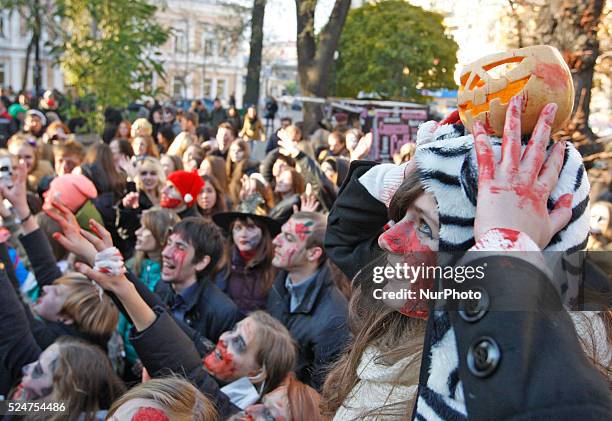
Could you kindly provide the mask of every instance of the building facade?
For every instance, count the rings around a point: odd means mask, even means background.
[[[248,45],[242,36],[245,22],[244,10],[229,8],[213,0],[168,0],[159,3],[157,18],[158,22],[172,30],[169,40],[160,48],[160,60],[164,64],[165,78],[156,77],[153,84],[174,99],[210,99],[219,98],[226,106],[233,94],[238,107],[242,106],[248,57]]]
[[[0,9],[0,87],[12,87],[16,92],[24,88],[29,91],[33,88],[34,50],[32,49],[30,56],[28,76],[25,87],[23,84],[23,77],[26,64],[26,51],[33,34],[27,30],[26,22],[18,13]],[[64,86],[63,76],[59,66],[54,64],[48,52],[44,47],[47,40],[47,34],[43,32],[40,43],[41,47],[41,66],[42,88],[63,90]]]

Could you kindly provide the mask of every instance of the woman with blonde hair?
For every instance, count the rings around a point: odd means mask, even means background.
[[[126,258],[131,257],[136,239],[135,233],[140,225],[140,219],[142,212],[154,206],[159,205],[162,190],[166,181],[165,173],[160,163],[160,161],[152,157],[145,157],[136,162],[135,191],[131,191],[124,196],[117,206],[117,232],[119,236],[123,241],[121,245],[121,250]]]
[[[164,377],[166,378],[151,379],[134,387],[114,402],[106,417],[106,421],[117,421],[141,419],[183,421],[215,421],[219,419],[217,411],[213,403],[193,385],[187,381],[178,377]]]
[[[173,155],[179,157],[181,160],[183,156],[188,147],[196,143],[196,138],[190,134],[186,132],[180,132],[174,139],[166,152],[167,155]]]
[[[9,140],[7,146],[10,153],[18,158],[19,162],[23,162],[27,168],[27,182],[28,190],[34,193],[37,193],[38,186],[41,180],[45,177],[49,177],[54,175],[53,167],[49,161],[40,159],[40,152],[36,144],[36,140],[28,135],[19,133],[12,136]]]
[[[130,140],[130,141],[134,154],[131,161],[136,161],[142,159],[146,157],[150,157],[159,158],[159,153],[158,149],[153,140],[152,136],[138,136]]]

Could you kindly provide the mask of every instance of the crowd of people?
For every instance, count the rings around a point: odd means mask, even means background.
[[[471,312],[431,311],[422,303],[373,300],[371,276],[363,267],[396,256],[414,264],[415,252],[488,250],[485,260],[497,277],[486,286],[491,300],[525,299],[563,301],[539,267],[517,256],[510,264],[501,251],[576,250],[583,247],[589,234],[585,201],[595,201],[589,249],[609,249],[612,242],[609,167],[593,196],[580,155],[571,144],[549,144],[551,107],[545,108],[523,157],[505,151],[520,149],[520,136],[507,136],[497,143],[480,128],[468,136],[456,112],[440,123],[428,122],[419,129],[419,143],[403,147],[394,164],[367,163],[373,137],[347,125],[318,131],[315,137],[304,136],[302,126],[286,117],[269,137],[254,105],[247,108],[243,118],[234,106],[226,110],[217,98],[211,111],[199,100],[187,111],[150,101],[132,122],[115,110],[108,110],[101,142],[82,144],[55,107],[53,92],[32,105],[26,96],[1,96],[0,213],[3,223],[0,232],[0,393],[6,400],[68,403],[65,412],[28,415],[29,419],[86,420],[233,420],[474,419],[604,419],[610,415],[612,318],[608,309],[591,313],[495,312],[479,308]],[[522,189],[542,188],[526,202],[516,201],[517,189],[506,189],[511,166],[523,168]],[[476,150],[473,178],[464,177],[465,166],[455,164]],[[516,122],[521,99],[511,101],[506,119]],[[486,159],[502,150],[501,165]]]

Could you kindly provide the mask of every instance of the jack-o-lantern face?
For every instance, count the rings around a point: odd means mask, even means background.
[[[458,93],[458,105],[460,117],[465,126],[471,131],[475,120],[479,120],[490,134],[502,136],[508,101],[517,94],[523,95],[524,104],[521,115],[521,133],[526,134],[532,133],[542,108],[549,103],[557,103],[558,109],[553,125],[553,132],[562,126],[571,115],[574,99],[574,90],[570,71],[558,50],[549,46],[539,45],[486,56],[468,65],[463,69],[460,79],[461,83]],[[495,72],[500,76],[494,77]]]

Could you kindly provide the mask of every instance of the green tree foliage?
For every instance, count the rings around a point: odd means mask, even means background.
[[[100,111],[107,107],[124,107],[130,102],[142,96],[155,94],[151,83],[153,74],[163,75],[163,67],[159,60],[157,47],[166,42],[170,32],[158,24],[154,17],[157,7],[144,0],[61,0],[56,3],[55,13],[61,22],[57,38],[52,41],[53,51],[57,57],[65,76],[66,84],[74,89],[78,96],[95,96],[97,112],[96,116],[101,117]],[[96,129],[100,128],[101,120],[90,121]]]
[[[459,48],[450,35],[445,34],[445,28],[442,23],[443,17],[439,14],[427,11],[401,0],[388,0],[366,5],[350,11],[340,39],[335,81],[336,95],[354,97],[360,92],[375,92],[388,99],[419,100],[418,89],[456,88],[453,76],[454,69],[457,63],[456,53]]]

